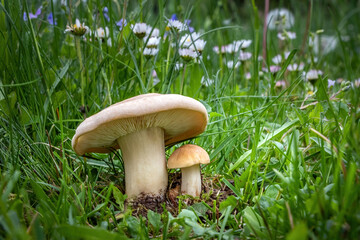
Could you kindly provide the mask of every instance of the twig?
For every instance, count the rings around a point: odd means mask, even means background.
[[[312,4],[312,0],[309,0],[309,5],[307,18],[306,27],[304,34],[302,45],[300,53],[300,55],[303,55],[305,50],[305,46],[307,41],[309,30],[311,18],[312,7],[311,2]]]
[[[322,134],[316,130],[312,128],[310,128],[310,132],[311,131],[317,135],[330,144],[330,145],[334,150],[336,154],[337,156],[338,154],[338,150],[332,143],[329,139]],[[340,162],[341,160],[341,169],[345,177],[346,177],[346,173],[347,173],[345,165],[343,160],[341,158]]]
[[[288,212],[288,214],[290,225],[293,230],[294,227],[293,218],[291,212],[290,207],[288,203],[289,202],[285,202],[286,207]]]
[[[56,159],[53,152],[53,146],[52,146],[49,134],[47,130],[46,131],[45,129],[48,140],[48,143],[50,154],[52,157],[54,162],[56,162]],[[59,169],[55,166],[56,174],[58,178],[60,176]],[[60,167],[59,165],[60,170],[62,169],[61,162],[60,160]],[[59,149],[58,149],[59,151],[61,150]]]
[[[313,102],[304,106],[304,104],[303,106],[304,102],[308,99],[308,95],[304,100],[302,104],[301,105],[300,109],[302,110],[310,106],[315,105],[320,102],[317,101]],[[343,91],[341,88],[340,90],[331,96],[329,100],[337,100],[336,96],[342,92]]]
[[[31,233],[33,226],[39,214],[39,212],[36,212],[33,217],[31,222],[28,228],[27,229],[26,233],[29,234]]]
[[[262,45],[263,49],[263,67],[265,66],[267,50],[267,25],[266,21],[269,10],[269,1],[271,0],[265,0],[265,8],[264,19],[263,36],[263,40]]]
[[[337,154],[338,154],[338,150],[337,149],[332,143],[329,139],[319,132],[313,128],[310,128],[310,132],[311,131],[317,135],[330,144],[336,153]]]

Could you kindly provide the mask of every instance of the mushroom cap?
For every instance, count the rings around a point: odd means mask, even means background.
[[[210,162],[210,158],[208,154],[204,149],[199,146],[191,144],[186,144],[175,150],[170,156],[168,160],[167,166],[169,169],[190,167],[197,164],[207,164]]]
[[[136,96],[114,104],[84,120],[78,127],[72,141],[72,146],[76,153],[80,155],[92,152],[103,153],[107,153],[119,148],[117,139],[130,133],[138,131],[145,128],[159,127],[164,130],[164,139],[165,145],[167,145],[185,140],[197,136],[205,130],[208,119],[207,111],[203,104],[196,100],[189,97],[175,94],[161,94],[151,93]]]

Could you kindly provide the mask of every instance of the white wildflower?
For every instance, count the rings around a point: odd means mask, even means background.
[[[205,47],[206,43],[207,42],[199,38],[200,36],[200,34],[194,32],[190,35],[188,34],[180,38],[180,46],[186,48],[188,48],[194,51],[198,51],[201,54]]]
[[[179,71],[182,67],[183,69],[183,64],[182,63],[178,63],[178,61],[175,65],[174,69],[177,71]]]
[[[108,37],[109,35],[109,28],[107,27],[105,27],[105,29],[101,27],[99,28],[97,28],[94,32],[94,34],[95,38],[100,39],[104,39]]]
[[[181,37],[180,42],[180,46],[185,48],[189,48],[189,47],[194,44],[192,43],[198,40],[200,35],[198,33],[194,32],[189,35],[190,34],[187,34]]]
[[[280,80],[275,83],[275,88],[285,88],[286,87],[286,83],[285,80]]]
[[[360,78],[356,79],[355,78],[354,85],[356,87],[360,87]]]
[[[157,48],[158,44],[159,46],[160,41],[160,37],[151,37],[148,39],[144,38],[144,42],[146,43],[146,48]]]
[[[88,32],[89,30],[89,28],[83,24],[85,23],[81,24],[79,19],[76,19],[75,24],[70,26],[66,26],[64,33],[70,32],[72,34],[76,36],[82,36]]]
[[[237,40],[239,41],[235,41],[234,44],[240,48],[242,49],[246,49],[247,48],[251,45],[252,41],[253,40]]]
[[[305,65],[303,64],[305,63],[301,63],[299,64],[296,63],[288,65],[287,70],[290,71],[301,71],[303,70]]]
[[[265,72],[276,73],[276,72],[280,71],[281,68],[279,66],[275,65],[271,65],[269,68],[269,69],[265,67],[261,69]]]
[[[198,55],[197,53],[190,49],[185,48],[181,48],[180,50],[179,48],[179,53],[183,60],[188,61],[195,59]]]
[[[246,61],[250,59],[251,59],[252,55],[250,52],[248,52],[240,51],[239,58],[240,61]]]
[[[160,79],[159,79],[155,70],[154,69],[152,73],[153,81],[153,86],[157,85],[160,81]]]
[[[304,75],[306,80],[310,81],[312,84],[316,82],[316,80],[324,73],[320,70],[316,70],[312,69],[307,72],[303,72],[303,76]]]
[[[213,49],[214,52],[218,54],[222,53],[222,54],[226,52],[226,46],[219,46],[221,47],[217,46],[214,46]]]
[[[276,56],[272,58],[272,62],[275,64],[280,64],[282,60],[282,56],[280,54],[276,55]]]
[[[239,67],[240,66],[240,62],[238,61],[235,62],[230,60],[231,61],[227,61],[227,63],[226,63],[228,68],[230,69],[234,68],[235,69]]]
[[[280,9],[275,9],[269,12],[266,19],[266,25],[267,23],[269,29],[274,30],[274,29],[279,30],[281,30],[288,29],[294,25],[294,16],[288,9],[282,8],[278,8]]]
[[[190,49],[194,51],[196,50],[201,54],[203,51],[205,47],[206,43],[207,42],[201,39],[199,39],[194,42],[195,46],[193,45],[190,46]]]
[[[153,28],[149,26],[147,26],[146,33],[147,36],[154,37],[159,37],[160,33],[159,29],[157,28]]]
[[[150,57],[155,56],[158,52],[159,50],[156,48],[144,48],[143,53],[144,56],[146,56]]]
[[[214,80],[209,78],[206,78],[204,75],[201,79],[201,84],[206,87],[210,87],[209,86],[214,84]]]
[[[284,40],[286,39],[291,40],[296,39],[296,34],[295,32],[291,32],[283,31],[284,32],[279,32],[277,35],[277,36],[280,40]]]
[[[145,37],[148,27],[146,23],[136,23],[135,25],[131,25],[131,28],[134,33],[137,37],[141,39]]]
[[[112,45],[111,38],[108,38],[106,42],[109,47],[113,46]]]
[[[315,35],[314,38],[310,38],[309,42],[309,46],[313,48],[314,53],[318,55],[318,54],[322,53],[321,54],[325,55],[336,49],[337,43],[337,39],[335,36],[323,35]]]
[[[172,30],[176,32],[178,32],[186,30],[187,27],[186,24],[183,23],[177,20],[169,20],[166,28],[168,30]]]

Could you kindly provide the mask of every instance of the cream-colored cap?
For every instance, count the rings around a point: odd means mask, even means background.
[[[144,128],[161,127],[164,131],[164,140],[166,145],[178,142],[195,137],[204,131],[208,121],[208,117],[206,109],[203,104],[196,100],[185,96],[174,94],[161,94],[151,93],[137,96],[114,104],[94,115],[84,120],[78,127],[72,141],[72,146],[76,153],[80,155],[91,152],[106,153],[119,148],[117,141],[118,138]]]
[[[199,146],[191,144],[186,144],[175,150],[170,156],[168,160],[167,167],[170,169],[179,168],[183,168],[192,166],[196,164],[207,164],[211,161],[208,154],[204,149]]]

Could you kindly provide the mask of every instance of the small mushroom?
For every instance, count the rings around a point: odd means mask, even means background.
[[[164,197],[168,182],[165,152],[165,146],[171,144],[185,140],[196,136],[204,131],[206,127],[208,119],[207,112],[204,105],[194,99],[180,95],[174,94],[152,94],[140,95],[112,105],[96,114],[84,120],[78,127],[72,141],[72,147],[78,155],[82,155],[93,152],[102,153],[106,153],[120,148],[122,152],[122,157],[124,162],[125,174],[125,182],[126,194],[131,198],[143,195],[157,197],[157,196]]]
[[[193,196],[200,196],[201,190],[201,177],[200,164],[209,164],[210,160],[208,153],[202,148],[196,145],[191,144],[187,144],[182,146],[174,151],[170,156],[168,160],[168,164],[167,165],[169,169],[180,168],[182,173],[181,188],[181,193],[186,194]]]

